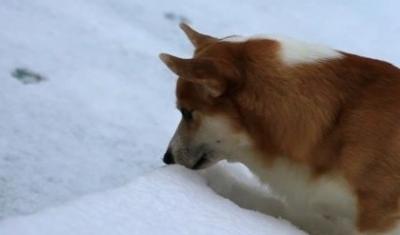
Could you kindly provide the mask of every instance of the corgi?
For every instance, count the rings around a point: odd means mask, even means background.
[[[176,91],[177,107],[182,114],[182,118],[163,158],[166,164],[180,164],[191,169],[204,169],[221,160],[242,163],[283,198],[287,206],[286,218],[312,234],[363,234],[400,235],[400,69],[389,63],[344,52],[321,45],[302,42],[287,38],[259,36],[245,38],[237,36],[218,38],[200,33],[183,23],[180,26],[195,48],[193,58],[185,59],[163,53],[159,57],[170,70],[178,76]],[[328,232],[319,232],[314,223],[322,220],[339,224]]]

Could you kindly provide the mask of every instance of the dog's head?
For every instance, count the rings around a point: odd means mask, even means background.
[[[172,139],[163,160],[167,164],[177,163],[192,169],[204,169],[222,159],[234,160],[242,150],[248,148],[250,144],[241,121],[241,115],[237,110],[234,102],[231,98],[241,86],[242,74],[237,65],[239,61],[239,48],[231,43],[206,35],[198,33],[185,24],[181,24],[181,27],[195,47],[195,52],[193,58],[185,59],[166,54],[160,54],[161,59],[178,77],[176,92],[178,109],[182,114],[182,118]]]

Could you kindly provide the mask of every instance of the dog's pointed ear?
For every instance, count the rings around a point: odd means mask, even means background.
[[[180,27],[184,32],[195,48],[197,48],[203,45],[210,44],[208,43],[216,42],[218,39],[208,35],[202,34],[196,31],[186,24],[184,23],[180,23]]]
[[[202,58],[186,59],[179,58],[171,55],[162,53],[159,57],[167,66],[167,67],[181,78],[187,81],[202,85],[209,94],[213,97],[218,97],[222,95],[226,90],[228,86],[229,81],[233,75],[234,68],[227,68],[229,66],[220,61],[215,61],[211,59]]]

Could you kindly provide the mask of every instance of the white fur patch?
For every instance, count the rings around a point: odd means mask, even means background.
[[[216,162],[223,159],[229,160],[238,158],[236,156],[241,154],[244,150],[251,148],[251,142],[249,138],[243,134],[234,130],[230,124],[229,120],[222,116],[205,116],[201,118],[201,123],[197,130],[190,133],[190,135],[186,133],[187,129],[183,127],[186,121],[182,120],[170,143],[170,147],[175,158],[175,161],[181,164],[189,167],[193,165],[194,161],[197,161],[196,156],[190,156],[203,151],[213,153],[208,155],[209,162]],[[201,148],[205,148],[202,151]]]
[[[340,234],[353,234],[355,230],[355,222],[357,213],[356,208],[356,200],[345,180],[337,176],[324,176],[317,179],[313,179],[310,171],[307,167],[293,163],[283,158],[277,159],[271,167],[267,167],[263,164],[248,158],[242,160],[261,180],[269,185],[279,195],[280,195],[287,204],[287,213],[284,217],[306,230],[315,234],[333,235]]]
[[[213,116],[211,117],[205,117],[202,119],[202,123],[196,135],[197,141],[200,143],[205,143],[209,146],[214,150],[216,156],[220,157],[220,159],[225,159],[229,161],[234,160],[247,153],[249,149],[252,149],[252,145],[251,141],[248,136],[240,132],[234,130],[230,124],[229,120],[222,116]]]
[[[279,41],[281,45],[281,50],[280,54],[282,59],[286,64],[291,65],[303,63],[312,63],[327,60],[334,59],[338,59],[344,56],[341,53],[328,47],[321,45],[302,42],[290,39],[280,39]]]
[[[400,224],[398,224],[395,228],[390,231],[386,233],[374,234],[373,233],[367,234],[365,235],[399,235],[400,233]]]
[[[234,42],[243,42],[248,40],[267,39],[274,40],[279,42],[281,47],[280,53],[281,60],[286,64],[290,66],[298,64],[307,63],[314,63],[326,60],[343,58],[343,56],[340,52],[323,45],[304,42],[290,38],[285,37],[273,36],[257,36],[247,37],[234,36],[223,39],[223,41]]]

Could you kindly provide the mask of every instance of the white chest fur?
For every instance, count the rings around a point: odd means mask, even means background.
[[[299,226],[316,234],[322,234],[326,235],[337,234],[353,234],[356,215],[356,200],[344,179],[338,176],[325,176],[317,178],[313,178],[308,168],[298,164],[290,162],[284,158],[278,158],[271,166],[267,167],[261,163],[252,161],[246,164],[261,180],[269,185],[273,191],[277,193],[287,205],[287,211],[281,216],[285,217]]]

